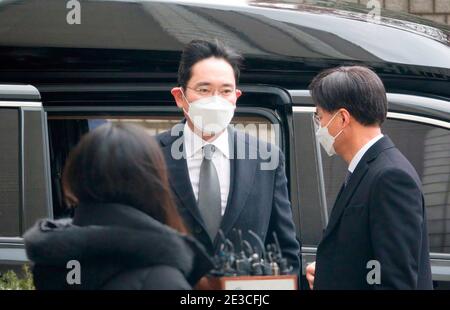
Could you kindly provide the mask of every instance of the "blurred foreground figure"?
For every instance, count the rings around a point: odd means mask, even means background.
[[[190,289],[213,266],[202,245],[189,236],[172,200],[164,160],[158,145],[143,129],[135,126],[107,124],[101,126],[85,136],[71,154],[66,164],[63,177],[64,194],[68,204],[75,207],[75,215],[73,219],[54,220],[41,220],[24,235],[28,258],[34,263],[33,273],[36,289]]]

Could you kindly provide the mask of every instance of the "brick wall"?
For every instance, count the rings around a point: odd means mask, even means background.
[[[390,10],[397,11],[407,12],[411,14],[418,15],[422,17],[427,19],[432,20],[438,23],[450,25],[450,0],[377,0],[381,3],[382,7]],[[366,5],[369,0],[341,0],[344,1],[351,2]],[[299,0],[297,1],[307,3],[309,0]]]

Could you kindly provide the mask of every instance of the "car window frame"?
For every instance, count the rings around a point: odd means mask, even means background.
[[[19,220],[19,235],[15,236],[4,236],[0,235],[0,249],[3,248],[2,245],[10,245],[14,246],[23,242],[22,234],[31,226],[28,222],[27,212],[29,207],[26,202],[28,197],[25,197],[26,187],[26,180],[25,169],[28,164],[25,158],[24,150],[26,150],[25,141],[25,118],[27,113],[32,112],[40,112],[42,136],[42,143],[44,163],[43,173],[44,185],[43,194],[45,195],[46,205],[44,208],[44,216],[52,217],[51,187],[49,185],[50,179],[49,168],[49,161],[47,133],[47,127],[46,116],[41,101],[23,101],[1,100],[0,98],[0,104],[1,108],[10,108],[18,110],[19,142],[19,155],[18,159],[19,165],[19,204],[18,208]],[[29,205],[33,205],[32,201]]]
[[[50,180],[49,176],[48,149],[47,132],[45,114],[42,103],[40,93],[36,87],[29,85],[0,84],[0,107],[17,109],[18,113],[19,147],[19,152],[17,160],[19,164],[19,205],[17,206],[19,215],[19,236],[0,236],[0,267],[13,268],[19,266],[28,261],[25,251],[22,236],[26,226],[26,218],[27,210],[24,197],[26,188],[26,183],[24,171],[28,166],[24,155],[25,145],[25,124],[24,120],[28,117],[28,112],[39,112],[41,134],[42,139],[41,143],[44,161],[44,166],[39,172],[44,181],[42,192],[46,201],[43,208],[44,212],[50,212],[51,206],[51,194],[49,184]],[[45,214],[50,216],[50,213]]]

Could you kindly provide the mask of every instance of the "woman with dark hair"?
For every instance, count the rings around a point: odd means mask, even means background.
[[[33,274],[35,284],[37,289],[191,289],[204,274],[212,268],[212,263],[202,246],[189,236],[172,200],[164,158],[156,141],[140,127],[118,123],[102,125],[85,136],[69,156],[63,175],[63,191],[68,204],[75,207],[74,218],[61,220],[41,220],[24,235],[26,249],[29,259],[34,263]]]

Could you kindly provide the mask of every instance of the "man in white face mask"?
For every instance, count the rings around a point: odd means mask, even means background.
[[[242,95],[237,86],[241,56],[221,43],[196,40],[188,44],[183,51],[178,73],[179,87],[173,88],[171,92],[177,105],[184,112],[185,120],[170,130],[157,136],[165,156],[174,195],[181,214],[194,237],[203,243],[210,254],[215,254],[220,246],[219,228],[226,237],[238,244],[237,235],[232,229],[241,229],[243,238],[259,248],[254,237],[249,234],[249,230],[255,231],[265,243],[272,242],[273,233],[277,234],[283,255],[293,268],[293,273],[299,272],[299,244],[296,238],[290,203],[288,198],[287,181],[284,165],[284,156],[276,146],[270,145],[229,126],[235,112],[237,99]],[[256,159],[237,157],[238,146],[242,145],[275,150],[280,159],[277,168],[270,170],[264,170],[260,168],[263,161],[258,150]],[[183,156],[178,155],[180,148]]]
[[[421,181],[414,168],[395,146],[389,137],[383,135],[380,127],[387,115],[387,99],[383,83],[373,71],[364,67],[354,66],[333,68],[325,71],[314,78],[310,86],[311,95],[317,110],[313,120],[316,128],[316,137],[327,156],[339,155],[348,165],[348,169],[330,215],[329,222],[317,251],[316,262],[306,266],[307,278],[311,288],[318,289],[432,289],[424,198],[421,189]]]

